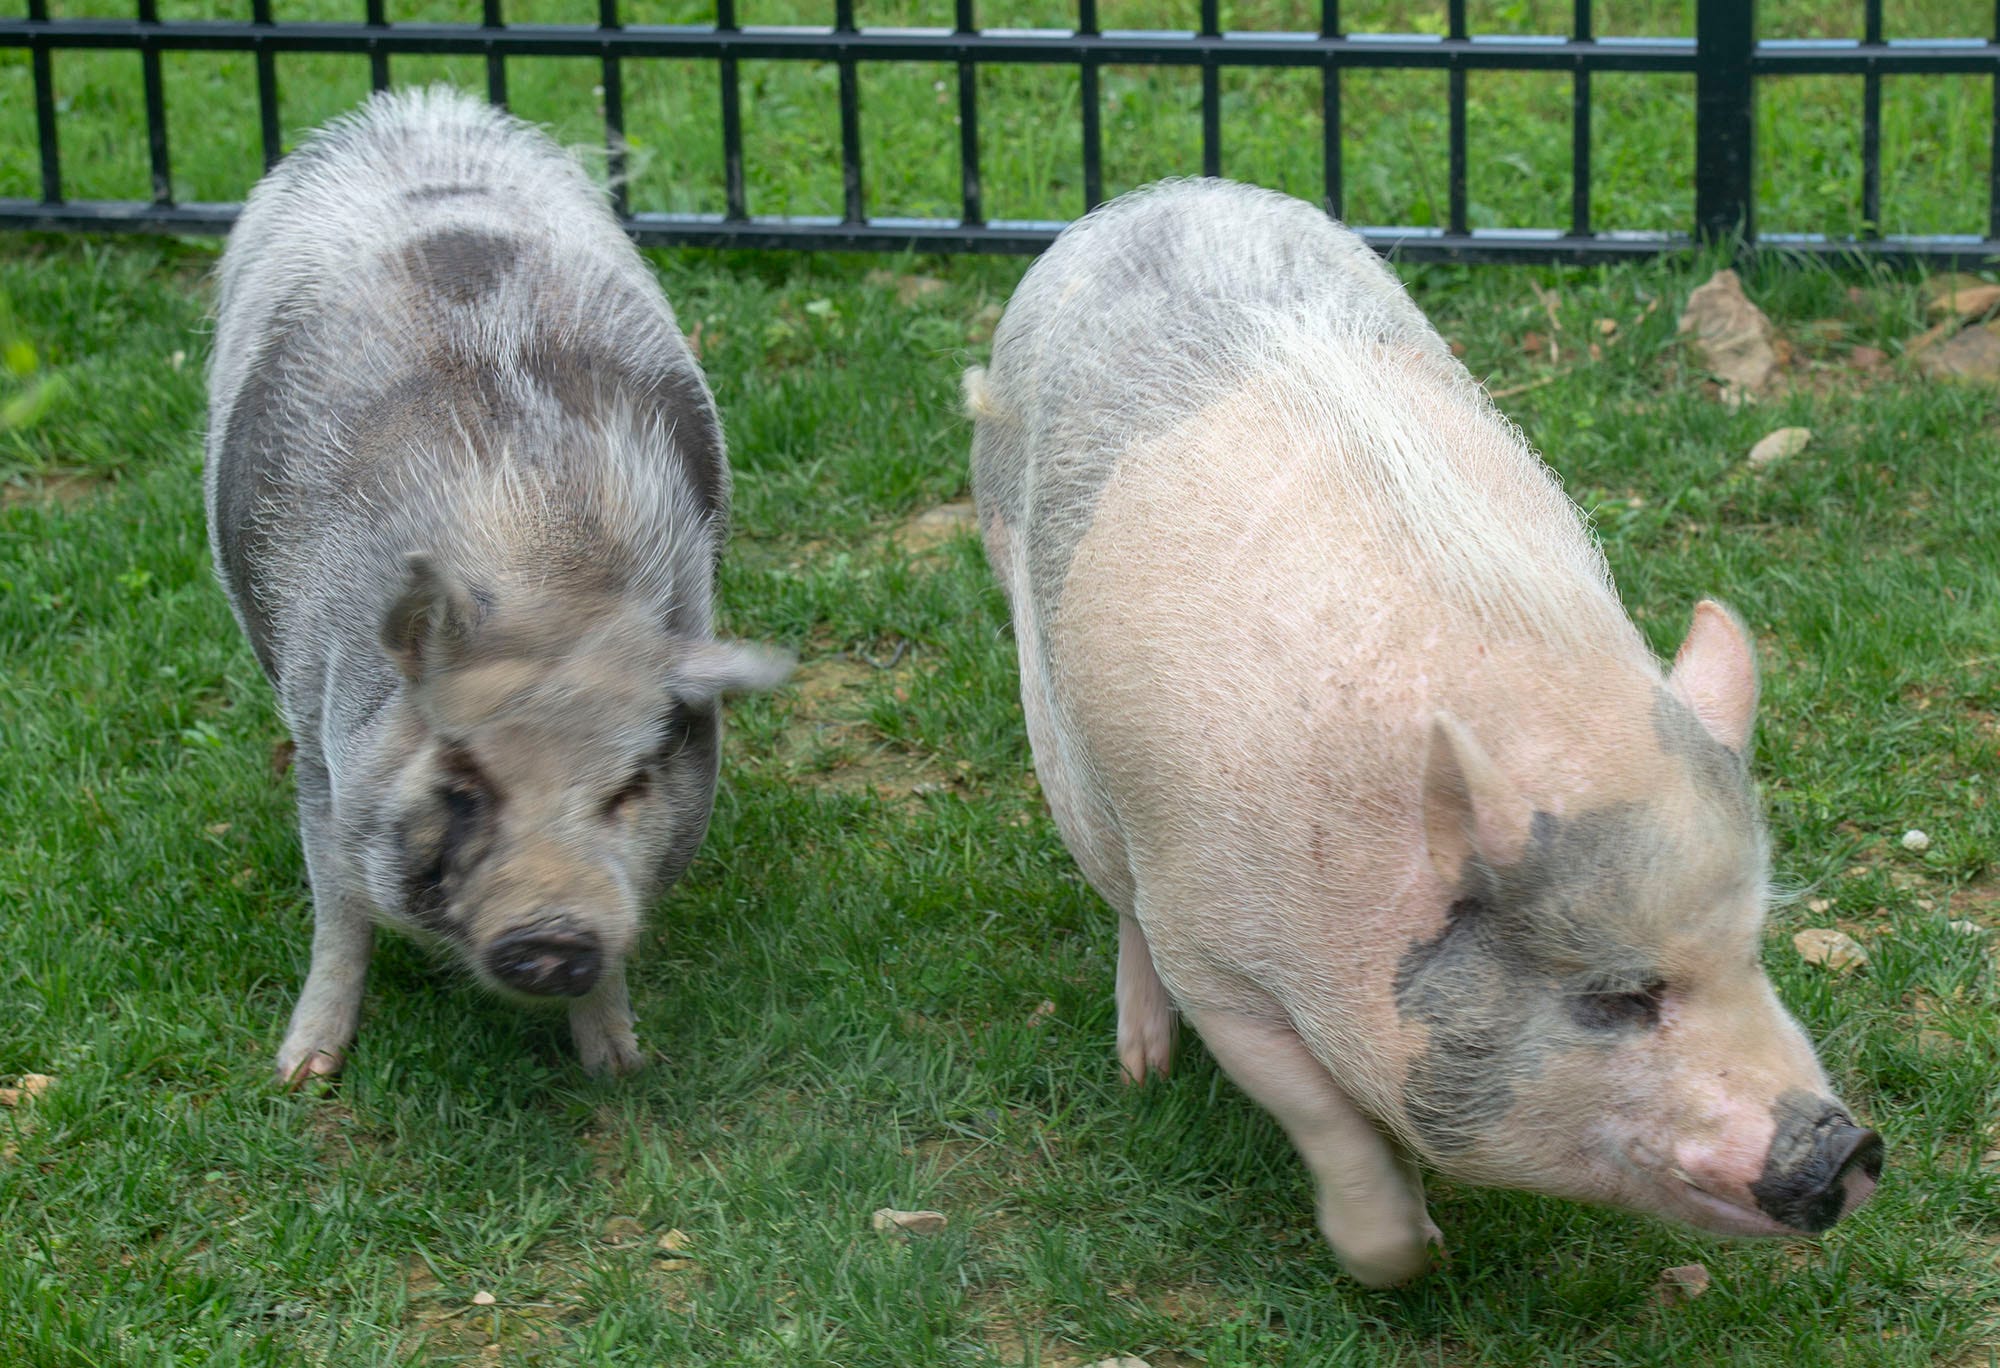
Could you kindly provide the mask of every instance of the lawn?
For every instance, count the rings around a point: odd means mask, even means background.
[[[209,572],[198,484],[212,243],[0,239],[0,347],[30,379],[1,378],[0,602],[0,1086],[47,1074],[47,1091],[0,1110],[0,1364],[1084,1365],[1125,1353],[1159,1368],[1236,1365],[1995,1365],[2000,1344],[2000,390],[1924,380],[1904,353],[1930,322],[1920,279],[1763,258],[1745,276],[1793,352],[1781,391],[1736,410],[1721,403],[1673,329],[1713,258],[1588,270],[1405,267],[1413,292],[1593,515],[1632,615],[1664,653],[1704,592],[1733,602],[1757,634],[1766,690],[1755,756],[1784,896],[1771,914],[1765,960],[1842,1093],[1888,1140],[1881,1194],[1822,1240],[1742,1245],[1541,1198],[1433,1184],[1450,1263],[1409,1290],[1370,1294],[1343,1278],[1312,1226],[1310,1184],[1282,1134],[1191,1044],[1164,1085],[1123,1088],[1112,1053],[1115,922],[1063,852],[1028,763],[1004,607],[957,506],[969,496],[957,374],[980,358],[1022,262],[690,253],[651,256],[713,380],[737,470],[735,534],[721,585],[728,631],[789,643],[803,660],[793,687],[732,712],[714,826],[700,859],[657,909],[632,974],[647,1073],[600,1085],[576,1068],[563,1018],[519,1014],[395,937],[378,950],[359,1040],[342,1082],[321,1094],[279,1094],[265,1079],[307,957],[309,908],[273,702]],[[218,197],[241,193],[252,121],[176,161]],[[1805,962],[1791,940],[1804,927],[1842,928],[1870,958],[1845,974]],[[911,1238],[870,1229],[877,1207],[942,1210],[945,1231]],[[1744,453],[1778,426],[1811,428],[1804,451],[1757,470]],[[1700,1262],[1711,1290],[1669,1304],[1658,1274]],[[1945,217],[1984,200],[1957,183],[1925,202]],[[1479,5],[1555,24],[1565,6]],[[0,130],[19,116],[0,64]]]

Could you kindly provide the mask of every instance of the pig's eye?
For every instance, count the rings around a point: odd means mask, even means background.
[[[1635,991],[1596,991],[1579,994],[1571,998],[1571,1015],[1578,1025],[1594,1030],[1611,1030],[1629,1027],[1649,1029],[1658,1025],[1662,1001],[1666,987],[1665,982],[1656,980]]]
[[[643,799],[650,791],[651,777],[648,771],[642,769],[636,772],[625,785],[606,799],[602,811],[606,820],[618,817],[632,804]]]

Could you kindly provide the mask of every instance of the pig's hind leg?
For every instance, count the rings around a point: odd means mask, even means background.
[[[1361,1283],[1375,1287],[1397,1285],[1427,1272],[1432,1260],[1431,1246],[1443,1237],[1428,1215],[1416,1166],[1354,1106],[1288,1023],[1205,1010],[1191,1016],[1198,1033],[1230,1078],[1280,1122],[1316,1179],[1319,1227],[1347,1270]]]
[[[1037,615],[1024,559],[1017,551],[1013,529],[996,517],[985,528],[989,557],[1007,576],[1016,637],[1024,717],[1039,782],[1067,846],[1093,888],[1121,915],[1115,994],[1118,1014],[1117,1051],[1126,1080],[1136,1084],[1169,1071],[1176,1027],[1174,1005],[1155,969],[1142,927],[1133,915],[1134,885],[1123,839],[1114,819],[1065,734],[1051,698]]]

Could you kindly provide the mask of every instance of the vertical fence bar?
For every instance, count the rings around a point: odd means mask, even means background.
[[[1082,118],[1082,147],[1085,211],[1093,209],[1103,200],[1102,177],[1102,139],[1098,68],[1094,57],[1086,53],[1080,60],[1080,106]],[[1079,0],[1079,36],[1096,37],[1099,31],[1096,0]]]
[[[1591,234],[1591,71],[1580,59],[1573,73],[1572,116],[1573,124],[1571,233],[1579,237]],[[1572,39],[1578,43],[1593,43],[1591,0],[1575,0]]]
[[[2000,68],[1994,73],[1991,105],[1992,120],[1989,162],[1989,215],[1988,238],[2000,238]],[[2000,44],[2000,0],[1996,0],[1994,22],[1993,41]]]
[[[507,83],[505,59],[500,50],[489,44],[486,55],[488,98],[492,104],[505,108],[507,104]],[[483,26],[489,30],[504,27],[501,0],[483,0]]]
[[[1881,175],[1880,152],[1881,117],[1881,75],[1872,67],[1864,73],[1863,161],[1862,210],[1864,236],[1879,236],[1881,220]],[[1864,42],[1878,45],[1882,40],[1882,0],[1866,0]]]
[[[1449,70],[1448,81],[1449,116],[1449,167],[1448,171],[1449,231],[1456,235],[1468,233],[1467,192],[1467,75],[1463,65],[1454,64]],[[1466,39],[1465,0],[1448,0],[1448,35],[1455,40]]]
[[[370,49],[370,69],[371,89],[378,92],[387,89],[390,83],[389,55],[378,46]],[[384,0],[365,0],[365,21],[370,27],[385,28],[387,24]]]
[[[1696,0],[1696,234],[1711,241],[1725,241],[1740,233],[1745,246],[1753,242],[1754,106],[1752,59],[1754,54],[1755,0]]]
[[[842,149],[843,217],[845,223],[854,224],[864,221],[864,204],[859,121],[858,81],[856,63],[851,57],[843,57],[838,64],[839,98]],[[853,0],[835,0],[836,33],[856,32]]]
[[[980,172],[977,109],[977,66],[973,61],[963,58],[958,63],[958,82],[962,203],[961,222],[968,227],[985,223]],[[956,0],[955,32],[968,36],[976,33],[973,0]]]
[[[1221,175],[1221,145],[1219,67],[1215,59],[1209,58],[1202,63],[1202,106],[1203,174],[1214,178]],[[1218,0],[1200,0],[1201,35],[1205,37],[1220,37]]]
[[[622,65],[608,41],[601,60],[601,81],[603,92],[608,181],[615,211],[621,218],[629,217],[631,210],[627,177],[628,170],[622,96]],[[599,0],[599,28],[611,35],[621,28],[616,0]]]
[[[744,173],[739,70],[737,58],[726,49],[719,61],[720,92],[725,176],[725,210],[728,221],[742,221],[748,217]],[[738,31],[734,0],[717,0],[717,30],[725,33]]]
[[[1342,154],[1341,68],[1336,59],[1329,58],[1322,66],[1323,171],[1323,208],[1336,219],[1345,217]],[[1320,35],[1324,38],[1337,38],[1340,34],[1339,0],[1322,0]]]
[[[153,202],[160,205],[170,204],[172,198],[166,115],[159,49],[147,40],[140,48],[143,78]],[[138,20],[143,25],[155,25],[159,22],[156,0],[138,0]]]
[[[59,146],[53,88],[51,53],[45,42],[37,41],[30,52],[35,93],[37,134],[43,202],[50,205],[62,201]],[[45,23],[48,19],[46,0],[27,0],[29,21]]]
[[[261,42],[256,51],[256,64],[260,126],[265,171],[270,171],[282,153],[279,105],[275,66],[275,54]],[[267,28],[273,24],[271,0],[252,0],[253,24]]]

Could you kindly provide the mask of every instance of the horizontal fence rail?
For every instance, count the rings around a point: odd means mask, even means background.
[[[978,128],[978,70],[1007,64],[1072,67],[1080,74],[1079,152],[1085,208],[1104,198],[1099,72],[1109,65],[1187,66],[1201,72],[1201,158],[1183,173],[1225,174],[1219,77],[1224,68],[1316,68],[1321,74],[1326,209],[1343,212],[1341,73],[1391,69],[1444,72],[1448,80],[1448,209],[1443,227],[1356,225],[1376,248],[1416,259],[1586,261],[1659,255],[1712,237],[1808,252],[1974,263],[2000,258],[2000,41],[1984,39],[1884,40],[1881,0],[1864,0],[1864,36],[1851,40],[1757,40],[1752,0],[1698,0],[1694,38],[1595,36],[1590,0],[1576,0],[1569,35],[1481,36],[1467,32],[1465,0],[1448,0],[1445,35],[1342,33],[1336,0],[1324,0],[1319,32],[1222,31],[1215,0],[1200,0],[1200,28],[1182,31],[1100,30],[1096,0],[1079,0],[1076,29],[977,29],[973,0],[956,0],[954,28],[857,27],[852,0],[834,0],[831,26],[740,26],[733,0],[719,0],[714,25],[621,25],[615,0],[600,0],[597,25],[505,24],[500,0],[483,0],[482,24],[388,23],[383,0],[356,0],[365,12],[356,22],[274,22],[269,0],[251,0],[251,20],[161,20],[155,0],[137,0],[134,19],[49,18],[46,0],[26,0],[26,17],[0,19],[0,48],[30,52],[41,190],[39,199],[0,198],[0,228],[195,234],[226,232],[240,206],[173,201],[161,53],[246,51],[255,54],[260,137],[266,167],[281,154],[277,55],[347,53],[367,57],[373,88],[388,86],[392,56],[454,54],[484,58],[489,99],[505,104],[509,58],[592,58],[601,65],[604,124],[616,206],[631,233],[646,245],[1031,253],[1046,247],[1063,223],[986,218]],[[1856,77],[1863,85],[1862,164],[1854,169],[1863,223],[1881,222],[1881,82],[1884,75],[1988,76],[1996,86],[1983,235],[1758,234],[1754,198],[1755,89],[1759,79],[1797,75]],[[1694,219],[1683,232],[1605,232],[1592,227],[1591,80],[1596,73],[1675,73],[1695,78]],[[1479,70],[1566,73],[1572,82],[1570,223],[1539,228],[1476,228],[1469,225],[1466,75]],[[951,219],[870,216],[866,204],[857,63],[955,65],[961,214]],[[837,70],[842,213],[823,216],[756,216],[747,211],[740,62],[830,62]],[[715,66],[726,204],[713,213],[633,212],[621,176],[625,154],[621,60],[665,57]],[[64,197],[51,54],[64,50],[137,52],[144,86],[151,201],[78,200]]]

